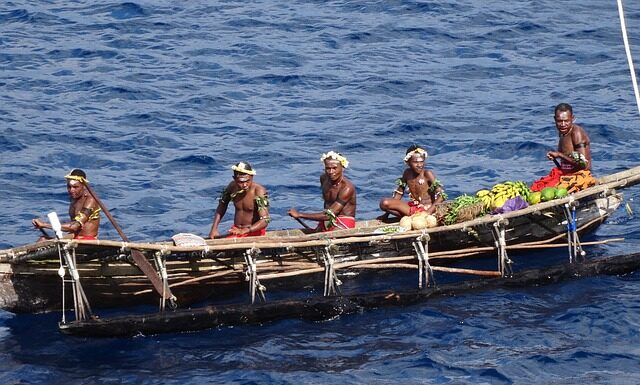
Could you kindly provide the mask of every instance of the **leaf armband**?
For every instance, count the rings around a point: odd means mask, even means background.
[[[586,168],[588,164],[588,162],[584,154],[577,152],[572,152],[570,155],[571,159],[581,168]]]
[[[328,223],[330,225],[326,227],[329,228],[330,228],[335,226],[337,221],[337,217],[333,211],[329,209],[326,209],[324,212],[328,219]]]
[[[448,198],[448,194],[446,193],[442,184],[438,179],[435,179],[429,188],[429,193],[433,195],[434,199],[439,197],[440,196],[444,199],[442,200],[447,200]]]
[[[268,208],[270,204],[268,196],[264,195],[266,196],[256,196],[255,199],[256,205],[259,210]]]
[[[395,181],[395,183],[398,187],[394,190],[393,194],[395,195],[397,193],[402,195],[405,191],[408,186],[407,182],[403,179],[401,178],[397,178]]]

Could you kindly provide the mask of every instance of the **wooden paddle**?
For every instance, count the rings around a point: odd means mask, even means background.
[[[44,228],[38,227],[38,228],[46,239],[52,239],[52,237],[50,235]]]
[[[155,289],[163,299],[175,299],[168,286],[165,288],[163,283],[154,268],[146,258],[139,250],[131,249],[131,255],[136,266],[148,277]],[[124,242],[129,242],[129,240],[106,207],[99,198],[95,192],[86,181],[83,184],[87,190],[98,204],[101,209],[107,217]]]
[[[300,224],[307,229],[312,230],[314,230],[315,229],[311,227],[305,223],[305,222],[301,220],[303,219],[291,217],[293,218]]]

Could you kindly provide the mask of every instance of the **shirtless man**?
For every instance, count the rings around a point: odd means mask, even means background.
[[[355,228],[356,200],[356,189],[352,182],[343,175],[343,171],[348,167],[349,161],[342,155],[332,150],[327,153],[323,154],[320,160],[324,165],[325,172],[320,177],[320,183],[322,191],[324,203],[324,211],[312,213],[303,213],[294,208],[288,209],[288,214],[295,219],[306,219],[319,222],[317,227],[312,231],[320,232],[351,228]]]
[[[426,151],[416,145],[412,145],[407,150],[404,160],[407,166],[401,178],[396,180],[397,187],[394,191],[391,198],[383,198],[380,202],[380,208],[386,213],[377,218],[384,221],[388,219],[389,214],[399,217],[412,215],[418,212],[425,212],[431,215],[436,209],[435,204],[444,201],[447,197],[442,185],[436,178],[432,171],[425,169],[425,162],[428,155]],[[408,202],[402,201],[405,191],[408,187],[410,200]]]
[[[562,103],[555,106],[554,118],[559,137],[557,151],[551,151],[547,152],[546,157],[556,163],[557,167],[553,168],[549,174],[534,183],[531,188],[534,191],[539,191],[546,187],[554,187],[559,184],[561,176],[571,175],[579,173],[591,180],[591,161],[590,140],[585,130],[580,126],[574,123],[575,119],[570,104]]]
[[[97,239],[100,220],[100,209],[98,204],[85,187],[87,181],[85,172],[79,169],[74,169],[69,174],[64,177],[67,181],[67,189],[70,199],[69,214],[71,221],[66,223],[61,224],[61,230],[72,234],[74,239],[89,240]],[[38,218],[32,219],[32,224],[38,229],[52,228],[51,224],[42,221]],[[47,236],[42,236],[40,240],[51,238]]]
[[[228,205],[232,200],[235,208],[234,225],[230,228],[228,238],[237,238],[253,236],[262,236],[266,234],[266,229],[270,221],[268,191],[261,185],[253,182],[253,178],[256,174],[256,172],[249,163],[241,162],[231,167],[234,172],[233,179],[222,192],[214,217],[213,223],[209,235],[211,239],[219,235],[219,225],[228,208]]]

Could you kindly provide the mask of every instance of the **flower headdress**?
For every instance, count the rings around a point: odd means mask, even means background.
[[[83,184],[85,184],[89,182],[86,178],[86,174],[81,170],[77,169],[74,169],[68,174],[63,177],[68,180],[74,180],[79,182]]]
[[[256,172],[249,163],[241,162],[240,162],[235,165],[232,166],[231,169],[236,172],[247,174],[252,176],[256,175]]]
[[[339,161],[343,167],[344,168],[348,168],[349,162],[346,157],[345,157],[339,153],[333,151],[329,151],[329,152],[323,154],[321,158],[320,159],[321,162],[323,162],[327,159],[331,159]]]
[[[404,158],[404,161],[407,162],[410,160],[413,155],[422,154],[424,154],[425,161],[428,156],[428,155],[427,151],[419,147],[416,147],[416,148],[409,152],[408,152]]]

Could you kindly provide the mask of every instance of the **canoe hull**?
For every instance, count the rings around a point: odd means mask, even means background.
[[[276,283],[294,288],[313,282],[321,282],[324,270],[321,253],[325,246],[306,246],[317,241],[330,246],[339,273],[364,269],[400,268],[414,270],[407,274],[416,274],[417,264],[413,243],[416,238],[425,235],[418,231],[398,239],[372,231],[370,235],[357,238],[348,233],[333,239],[321,238],[316,234],[305,236],[293,234],[281,238],[278,244],[267,243],[265,238],[255,242],[262,252],[257,260],[257,270],[261,283],[268,287]],[[197,252],[177,252],[165,255],[169,286],[182,306],[213,299],[229,298],[240,295],[248,303],[246,265],[243,253],[246,249],[223,245],[228,240],[212,241],[211,247],[222,242],[221,251]],[[81,244],[74,250],[82,286],[93,309],[158,303],[158,297],[147,278],[132,264],[123,251],[116,248]],[[37,258],[15,258],[10,262],[0,262],[0,308],[15,312],[39,312],[63,309],[62,279],[58,274],[60,267],[59,246],[53,243],[39,248]],[[428,232],[428,249],[431,263],[436,266],[471,257],[495,255],[495,218],[433,229]],[[531,245],[566,242],[566,218],[563,205],[547,206],[522,216],[506,215],[504,220],[506,243],[510,245]],[[581,235],[596,229],[621,203],[622,196],[611,191],[606,195],[598,194],[582,199],[576,210],[576,221]],[[70,309],[74,303],[68,283],[64,298],[64,307]],[[297,243],[281,240],[306,239]],[[153,263],[154,253],[145,253]]]

